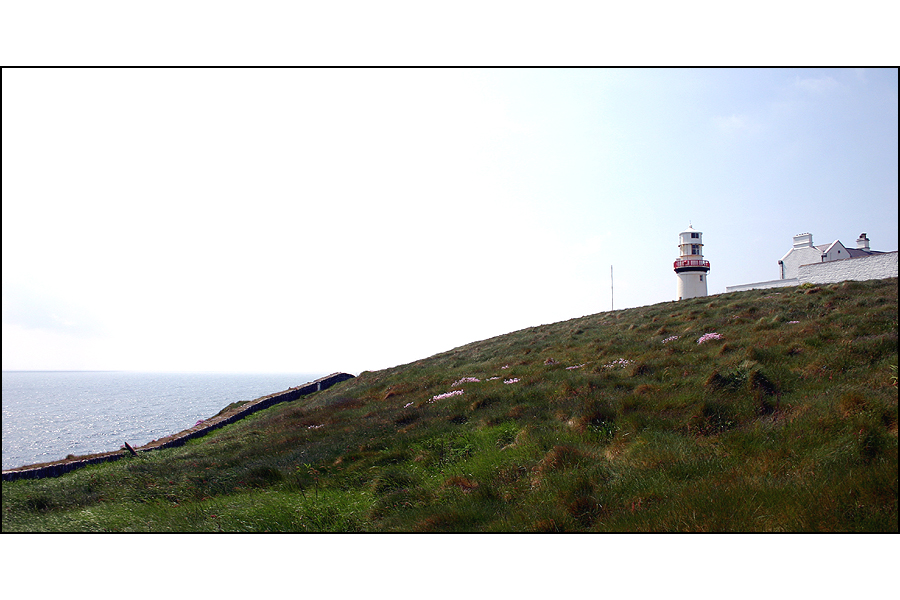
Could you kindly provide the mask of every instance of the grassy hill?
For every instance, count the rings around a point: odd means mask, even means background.
[[[183,446],[76,471],[59,478],[2,483],[4,531],[898,531],[897,279],[735,293],[605,313],[522,330],[383,371],[370,372],[290,404],[276,406]]]

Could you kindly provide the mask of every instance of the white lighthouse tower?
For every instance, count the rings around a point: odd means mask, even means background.
[[[680,256],[674,263],[674,270],[677,275],[677,300],[707,296],[707,277],[710,267],[710,262],[703,260],[702,245],[702,233],[690,227],[679,234],[679,246]]]

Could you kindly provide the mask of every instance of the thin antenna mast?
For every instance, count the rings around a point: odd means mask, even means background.
[[[611,284],[611,311],[614,310],[614,294],[613,273],[613,267],[611,264],[610,268]]]

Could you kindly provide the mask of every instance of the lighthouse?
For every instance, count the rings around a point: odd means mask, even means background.
[[[689,226],[686,230],[679,234],[679,257],[674,263],[674,270],[677,276],[677,300],[707,296],[707,277],[710,267],[710,263],[703,259],[703,252],[702,233]]]

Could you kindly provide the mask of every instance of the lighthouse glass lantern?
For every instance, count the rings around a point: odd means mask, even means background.
[[[679,234],[679,257],[674,263],[674,270],[677,276],[677,300],[707,296],[707,278],[711,263],[703,259],[703,252],[702,233],[690,227]]]

